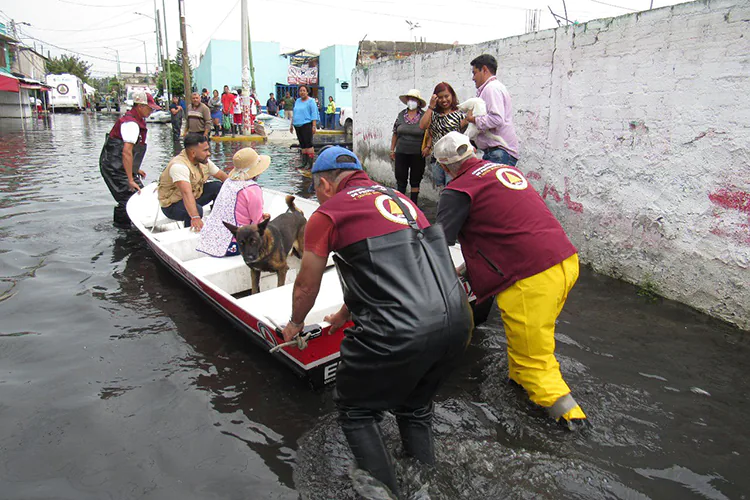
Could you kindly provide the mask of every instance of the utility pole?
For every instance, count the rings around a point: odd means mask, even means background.
[[[252,133],[252,127],[250,103],[250,67],[249,24],[247,0],[241,0],[241,64],[242,70],[241,74],[242,84],[242,99],[243,129],[246,134]]]
[[[148,68],[147,51],[146,43],[144,40],[134,39],[130,39],[133,40],[142,42],[144,49],[145,72],[148,78],[149,72]]]
[[[167,84],[167,96],[169,100],[171,93],[171,63],[169,55],[168,31],[167,28],[166,17],[165,0],[162,0],[162,10],[165,14],[164,25],[165,49],[165,54],[167,62],[166,66]]]
[[[164,73],[165,77],[166,92],[165,93],[167,101],[168,103],[170,100],[170,92],[171,88],[169,84],[170,80],[169,70],[168,72],[169,62],[167,57],[166,62],[161,50],[162,48],[161,22],[160,17],[160,12],[157,8],[156,13],[157,41],[157,53],[160,63],[161,71]]]
[[[252,48],[252,44],[250,32],[250,25],[248,19],[246,27],[248,38],[248,43],[247,43],[249,50],[249,61],[251,81],[251,87],[253,90],[257,90],[256,87],[254,67],[253,58]]]
[[[190,99],[188,97],[192,90],[188,54],[187,40],[184,7],[184,0],[178,0],[182,46],[182,62],[183,68],[184,90],[186,102]]]

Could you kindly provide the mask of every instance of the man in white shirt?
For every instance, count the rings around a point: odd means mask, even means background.
[[[152,96],[144,92],[136,92],[133,96],[133,107],[116,121],[106,140],[101,153],[99,162],[101,174],[114,199],[118,203],[114,210],[114,224],[119,227],[130,227],[130,221],[125,208],[128,200],[133,193],[140,190],[143,186],[140,178],[145,178],[145,172],[140,169],[146,150],[146,139],[147,131],[145,119],[151,114],[152,110],[161,109],[155,102]]]
[[[203,226],[203,207],[215,200],[221,188],[223,182],[228,176],[209,160],[210,150],[208,138],[203,135],[195,134],[188,134],[184,140],[184,150],[172,159],[159,177],[158,194],[159,202],[163,213],[171,219],[183,221],[185,226],[199,232]],[[222,182],[207,182],[209,176],[216,178]]]

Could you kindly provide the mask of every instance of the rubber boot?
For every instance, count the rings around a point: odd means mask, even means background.
[[[308,160],[307,169],[310,170],[312,169],[315,160],[314,153],[311,153],[306,156],[308,156]]]
[[[407,185],[405,184],[397,184],[397,190],[403,194],[406,194]]]
[[[411,201],[416,205],[418,206],[418,201],[419,191],[411,191],[410,196]]]
[[[342,426],[346,438],[358,467],[368,472],[376,479],[388,487],[395,496],[399,497],[397,480],[390,455],[384,443],[379,426],[372,420],[369,424],[354,426],[350,425]]]
[[[414,410],[406,409],[398,409],[393,412],[396,417],[399,430],[405,454],[414,458],[428,465],[435,465],[434,442],[432,428],[433,406],[429,406],[420,408]]]
[[[123,204],[119,204],[114,207],[113,216],[113,226],[123,229],[127,229],[131,228],[131,222],[129,217]]]

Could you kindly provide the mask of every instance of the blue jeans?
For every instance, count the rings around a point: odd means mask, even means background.
[[[512,156],[505,150],[501,148],[497,148],[490,151],[485,151],[483,155],[483,159],[494,163],[507,165],[511,166],[515,166],[518,160]]]
[[[439,188],[444,186],[453,179],[451,176],[445,173],[445,172],[436,160],[433,157],[432,163],[432,167],[433,179],[435,186]]]
[[[196,199],[196,207],[198,212],[201,217],[203,216],[203,206],[215,200],[222,186],[222,182],[208,182],[204,184],[203,193],[200,197]],[[181,200],[167,207],[162,207],[162,212],[169,218],[173,220],[183,220],[185,227],[191,227],[191,218],[186,209],[183,201]]]
[[[325,116],[325,128],[329,130],[334,130],[335,128],[335,114],[330,114],[326,113]]]

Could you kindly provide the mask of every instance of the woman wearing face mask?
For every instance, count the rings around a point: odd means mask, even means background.
[[[397,183],[397,189],[406,195],[407,179],[411,187],[410,198],[416,205],[419,193],[419,187],[424,173],[425,165],[422,148],[424,132],[419,126],[426,103],[417,89],[413,89],[398,98],[408,107],[399,113],[394,124],[390,150],[390,158],[395,161],[395,175]]]

